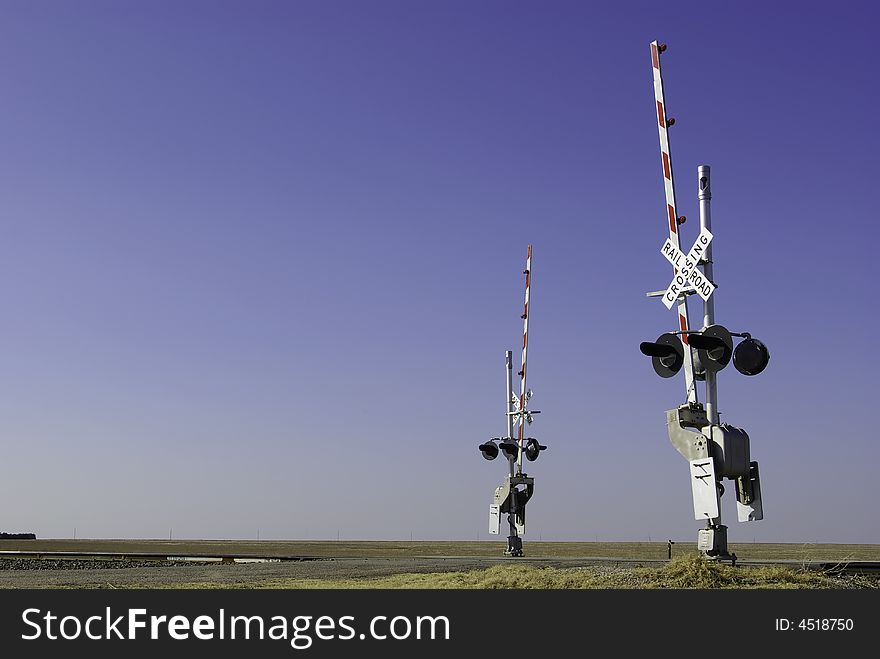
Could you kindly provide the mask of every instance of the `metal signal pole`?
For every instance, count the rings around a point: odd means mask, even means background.
[[[711,178],[709,165],[700,165],[698,169],[698,193],[700,216],[700,226],[711,233]],[[706,413],[711,424],[719,424],[719,415],[717,407],[717,372],[707,371],[706,376]],[[703,329],[715,324],[714,303],[715,298],[714,294],[707,299],[703,301],[704,316],[703,321]],[[712,247],[712,242],[706,248],[703,270],[706,279],[714,283]]]
[[[516,399],[512,392],[512,351],[505,351],[506,369],[506,398],[507,402],[506,421],[507,424],[505,437],[512,442],[514,439],[514,426],[515,404]],[[515,461],[512,457],[509,462],[510,464],[510,476],[515,475]]]
[[[711,171],[709,165],[702,165],[697,167],[698,179],[698,194],[701,230],[706,229],[711,235]],[[711,440],[713,436],[719,423],[717,384],[717,371],[707,368],[705,372],[706,403],[705,408],[709,424],[708,433]],[[708,527],[713,533],[713,550],[718,552],[720,557],[724,559],[729,558],[735,564],[736,556],[729,553],[727,542],[727,527],[722,524],[721,495],[718,499],[718,516],[708,521]],[[703,301],[703,330],[715,324],[714,302],[715,298],[714,292],[709,298]],[[705,277],[714,284],[712,242],[707,245],[702,266]],[[716,481],[719,491],[723,491],[722,476],[716,473]]]
[[[507,432],[506,437],[508,442],[514,442],[514,425],[515,405],[516,398],[513,394],[512,385],[512,351],[506,351],[505,355],[506,361],[506,379],[507,417]],[[517,503],[516,496],[511,496],[509,504],[509,511],[507,519],[509,528],[508,541],[508,551],[517,543],[512,539],[518,537],[516,522]],[[513,479],[516,475],[516,468],[518,455],[508,455],[509,469],[509,479]]]

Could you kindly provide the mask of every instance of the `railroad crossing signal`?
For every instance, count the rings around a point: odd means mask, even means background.
[[[525,303],[521,318],[523,322],[523,342],[521,370],[517,373],[520,377],[520,391],[518,396],[512,389],[512,351],[506,351],[506,436],[493,438],[479,445],[480,454],[487,460],[494,460],[502,452],[508,461],[508,473],[503,484],[496,488],[489,510],[489,533],[495,535],[500,534],[502,514],[506,514],[509,527],[508,544],[504,555],[523,556],[521,536],[525,529],[525,508],[534,491],[534,479],[522,471],[522,457],[534,462],[547,447],[539,443],[537,439],[524,436],[525,425],[532,425],[533,415],[541,412],[527,408],[532,395],[526,384],[529,329],[531,266],[532,248],[529,244],[525,271]]]
[[[655,373],[668,379],[680,371],[684,372],[687,402],[667,412],[667,431],[672,445],[689,462],[695,519],[705,520],[707,526],[698,532],[698,548],[708,556],[735,562],[736,556],[728,553],[727,527],[721,523],[721,497],[724,491],[722,478],[736,481],[737,519],[743,522],[763,519],[758,463],[750,460],[750,438],[745,430],[719,421],[716,375],[732,361],[739,372],[753,377],[763,371],[770,358],[765,345],[745,332],[732,333],[725,327],[715,323],[714,273],[711,245],[711,181],[709,165],[698,166],[698,197],[700,205],[700,234],[687,255],[681,249],[680,226],[685,220],[678,216],[669,141],[669,128],[674,122],[667,114],[660,59],[667,46],[651,42],[651,54],[662,171],[666,201],[665,219],[669,233],[660,252],[674,268],[674,276],[666,290],[648,293],[649,297],[661,296],[667,309],[677,305],[677,330],[663,334],[656,341],[640,343],[640,351],[651,358]],[[703,301],[702,329],[692,329],[689,322],[688,295],[698,293]],[[705,406],[698,401],[696,384],[699,379],[705,382]],[[734,349],[733,336],[744,339]]]

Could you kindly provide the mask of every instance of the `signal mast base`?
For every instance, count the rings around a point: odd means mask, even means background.
[[[734,566],[736,562],[737,558],[735,554],[730,554],[728,550],[727,537],[727,526],[723,525],[714,525],[710,524],[707,528],[700,529],[698,533],[698,549],[703,556],[709,560],[727,562]]]
[[[512,536],[508,536],[508,544],[507,548],[504,552],[504,556],[521,557],[524,555],[522,547],[522,539],[518,536],[510,535]]]

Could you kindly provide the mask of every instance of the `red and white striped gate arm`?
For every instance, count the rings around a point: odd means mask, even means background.
[[[650,45],[653,70],[653,75],[661,154],[667,209],[669,236],[675,247],[681,250],[677,211],[668,133],[668,125],[660,61],[661,47],[656,40]],[[697,395],[694,378],[693,360],[686,334],[681,334],[681,339],[684,345],[684,369],[688,402],[697,403]],[[678,303],[679,329],[685,331],[689,329],[687,298],[682,296]],[[678,269],[674,268],[675,275]]]
[[[521,380],[519,407],[518,446],[519,446],[517,463],[521,469],[522,458],[524,427],[526,421],[527,367],[527,359],[529,324],[531,267],[532,253],[532,246],[528,244],[526,267],[524,271],[525,277],[525,297],[524,310],[522,317],[524,324],[523,328],[522,367],[519,373]]]

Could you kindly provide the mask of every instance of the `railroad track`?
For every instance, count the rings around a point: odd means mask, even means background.
[[[0,559],[39,560],[116,560],[170,562],[208,562],[231,563],[266,562],[330,560],[334,558],[311,556],[287,556],[215,553],[177,554],[157,552],[115,552],[93,551],[37,551],[1,550]]]
[[[383,560],[384,556],[323,556],[240,553],[218,553],[118,552],[92,551],[43,551],[1,550],[0,559],[37,560],[89,560],[163,562],[196,562],[225,564],[275,562],[324,561],[354,562],[369,560]],[[404,557],[392,557],[396,560],[468,561],[489,564],[511,562],[560,566],[569,565],[620,565],[625,566],[664,565],[669,559],[605,557],[525,557],[485,556],[416,555]],[[781,559],[739,559],[736,564],[741,567],[782,566],[806,569],[836,574],[880,574],[880,561],[787,560]]]

